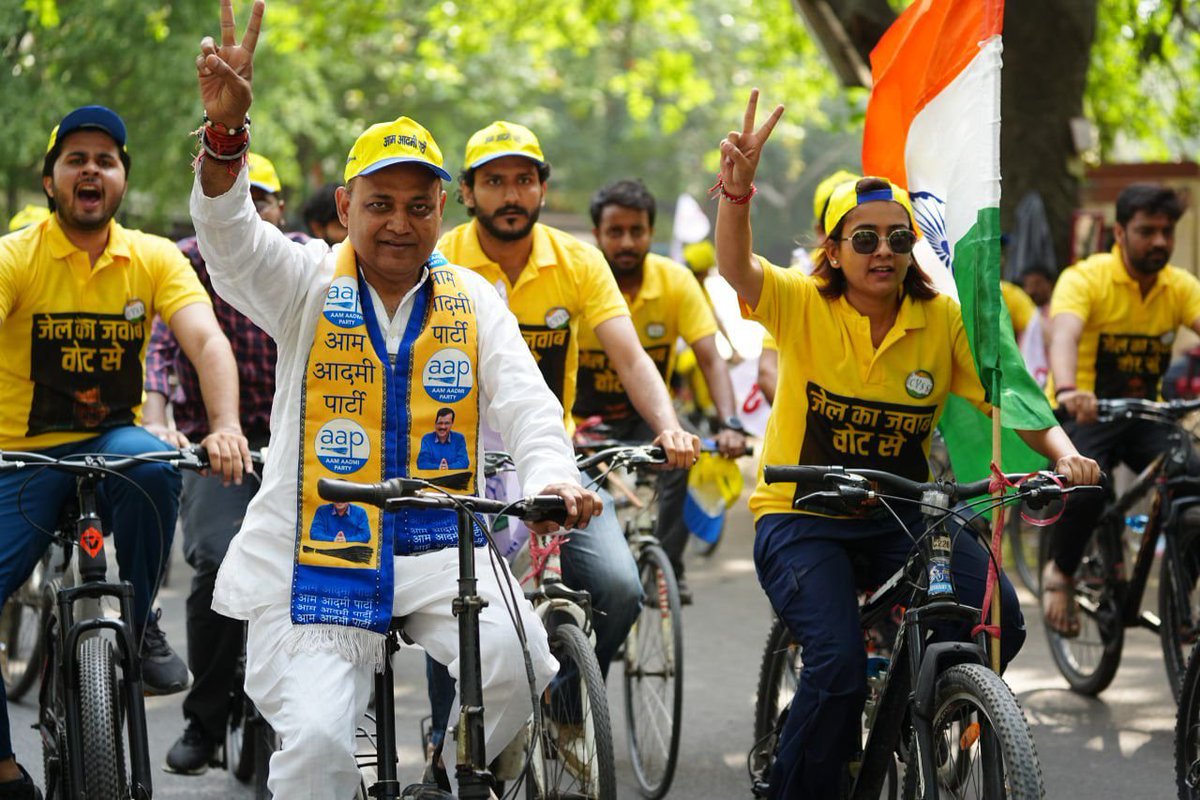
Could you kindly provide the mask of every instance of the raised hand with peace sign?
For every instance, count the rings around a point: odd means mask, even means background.
[[[258,39],[265,8],[265,0],[255,0],[250,19],[240,44],[236,42],[236,27],[231,0],[221,0],[220,7],[221,44],[218,48],[211,35],[202,39],[196,63],[201,99],[209,119],[230,129],[241,128],[252,101],[252,79],[254,50]]]
[[[779,104],[763,124],[755,129],[759,91],[753,88],[746,108],[741,131],[731,131],[720,143],[719,192],[720,200],[714,237],[719,272],[752,308],[757,306],[763,283],[763,269],[752,255],[752,239],[748,201],[753,191],[753,183],[763,148],[784,110]]]

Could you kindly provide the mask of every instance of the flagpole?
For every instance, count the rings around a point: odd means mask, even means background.
[[[993,515],[993,540],[994,544],[993,562],[989,569],[996,569],[996,578],[991,605],[991,624],[995,630],[992,634],[991,665],[993,671],[999,674],[1001,669],[1000,654],[1001,596],[1001,568],[1003,556],[1002,535],[1005,518],[1005,510],[1002,501],[1005,486],[997,479],[992,497],[997,501]],[[1001,459],[1002,441],[1001,411],[997,404],[992,407],[992,461],[1003,473],[1003,463]],[[996,531],[1002,532],[998,536]],[[998,401],[998,397],[993,400]]]

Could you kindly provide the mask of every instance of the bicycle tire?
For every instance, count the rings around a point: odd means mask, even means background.
[[[1045,630],[1051,654],[1056,666],[1074,692],[1089,696],[1096,696],[1110,685],[1120,664],[1125,632],[1121,603],[1116,586],[1123,559],[1119,531],[1113,531],[1113,521],[1103,521],[1090,537],[1080,564],[1075,573],[1075,592],[1079,605],[1080,632],[1078,637],[1065,638],[1047,626]],[[1042,549],[1043,565],[1048,557],[1048,546]],[[1045,543],[1050,537],[1043,537]]]
[[[231,710],[226,728],[225,759],[226,767],[240,783],[249,783],[255,774],[256,741],[258,720],[252,702],[240,690],[231,704]],[[240,677],[236,685],[241,684]]]
[[[23,698],[37,681],[44,651],[44,611],[41,591],[44,572],[44,560],[40,560],[27,580],[8,600],[0,613],[0,671],[3,677],[8,701],[15,702]]]
[[[659,545],[643,546],[638,559],[638,567],[645,597],[638,617],[627,638],[624,650],[624,690],[626,727],[632,764],[641,795],[649,800],[660,800],[669,791],[677,764],[681,734],[683,693],[683,659],[682,610],[676,578],[668,557]]]
[[[1200,800],[1200,646],[1194,646],[1191,651],[1181,684],[1175,731],[1174,750],[1176,781],[1179,800]]]
[[[270,759],[279,748],[278,736],[269,724],[264,720],[259,724],[255,726],[255,734],[253,742],[254,760],[253,781],[256,800],[272,800],[273,795],[268,785]]]
[[[109,641],[100,637],[91,637],[80,643],[77,682],[82,728],[81,732],[83,773],[86,795],[90,800],[124,800],[128,795],[127,773],[124,754],[122,699],[119,692],[113,648]]]
[[[1006,510],[1005,531],[1015,571],[1026,588],[1036,595],[1040,595],[1040,586],[1041,582],[1039,558],[1041,550],[1042,528],[1030,524],[1022,519],[1023,504],[1016,504]]]
[[[571,708],[565,692],[548,689],[542,693],[542,714],[544,722],[538,741],[533,743],[529,778],[526,782],[527,797],[537,800],[556,800],[567,797],[591,800],[616,800],[617,794],[613,741],[604,682],[591,643],[581,629],[570,623],[561,623],[549,635],[550,649],[560,664],[574,663],[579,673],[580,709]],[[561,721],[570,719],[578,712],[583,717],[579,724]],[[582,740],[582,748],[571,745]]]
[[[944,671],[937,679],[932,727],[939,766],[938,788],[951,790],[956,798],[981,796],[1005,798],[1009,800],[1042,800],[1044,793],[1042,771],[1028,723],[1012,691],[997,674],[979,664],[958,664]],[[905,769],[905,798],[920,797],[919,769]],[[999,772],[990,762],[998,755],[1001,761]],[[987,746],[994,743],[998,750],[989,755]],[[976,761],[982,775],[974,781]],[[973,788],[982,794],[970,794]],[[969,713],[960,716],[962,709]]]
[[[1168,536],[1174,538],[1165,551],[1160,573],[1158,606],[1161,617],[1160,636],[1167,676],[1175,700],[1179,701],[1181,680],[1187,667],[1187,658],[1200,630],[1200,507],[1192,507],[1183,512],[1174,531],[1169,531]]]

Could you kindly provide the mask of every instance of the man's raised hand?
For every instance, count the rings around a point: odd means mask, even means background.
[[[220,7],[221,42],[219,47],[210,36],[200,42],[200,53],[196,61],[201,100],[209,119],[231,129],[241,128],[252,101],[252,79],[254,50],[258,40],[265,8],[265,0],[255,0],[247,27],[240,44],[236,42],[236,27],[231,0],[221,0]]]
[[[742,131],[731,131],[720,144],[720,176],[726,192],[736,196],[750,192],[763,147],[785,109],[778,104],[768,119],[758,128],[754,129],[759,93],[758,89],[752,89],[744,116]]]

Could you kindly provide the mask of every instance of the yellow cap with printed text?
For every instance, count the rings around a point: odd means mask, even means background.
[[[268,193],[279,194],[282,190],[282,186],[275,168],[272,162],[264,156],[251,152],[248,156],[249,183],[252,188],[257,188]]]
[[[507,156],[519,156],[527,158],[540,165],[546,162],[537,138],[529,129],[519,124],[503,121],[496,121],[471,136],[467,144],[464,159],[465,168],[469,170],[496,159]]]
[[[393,121],[374,124],[360,135],[349,152],[344,173],[344,181],[348,183],[353,178],[371,173],[388,166],[403,163],[414,163],[426,166],[443,180],[449,181],[453,178],[444,167],[441,151],[429,131],[412,119],[403,116]]]
[[[913,229],[919,237],[921,233],[916,221],[910,198],[905,190],[893,184],[885,178],[874,176],[867,176],[885,185],[879,188],[860,192],[857,187],[859,183],[867,178],[848,180],[835,187],[831,193],[824,217],[824,227],[827,234],[832,232],[849,212],[860,205],[870,202],[883,201],[896,202],[906,210]]]

